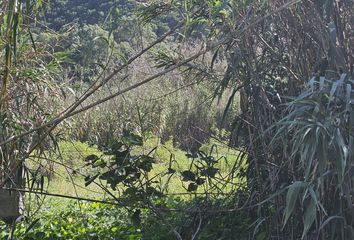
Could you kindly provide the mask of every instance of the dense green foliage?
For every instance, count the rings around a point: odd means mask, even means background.
[[[15,231],[16,239],[32,240],[39,239],[47,240],[62,239],[74,239],[78,240],[91,239],[103,239],[107,240],[112,239],[125,239],[130,240],[141,239],[141,232],[130,220],[126,211],[119,208],[96,204],[70,204],[68,201],[67,206],[64,210],[48,209],[41,209],[41,218],[36,220],[29,225],[24,224]],[[7,239],[8,233],[4,228],[0,235],[0,239]]]
[[[353,178],[353,83],[354,65],[353,0],[304,1],[222,0],[75,1],[7,0],[0,3],[0,62],[2,67],[0,101],[0,188],[4,197],[11,192],[26,193],[27,217],[24,222],[12,225],[19,215],[17,211],[6,217],[7,226],[3,225],[2,238],[84,239],[90,237],[100,239],[272,239],[354,239]],[[64,208],[47,208],[43,196],[63,190],[70,181],[72,187],[59,197],[91,201],[108,201],[109,205],[89,204],[73,205],[63,201]],[[38,213],[33,206],[42,207]]]
[[[17,239],[27,240],[38,239],[50,240],[69,239],[77,240],[92,239],[108,240],[113,239],[130,240],[147,239],[156,240],[173,239],[174,237],[169,228],[161,223],[151,212],[143,211],[136,215],[137,211],[133,209],[122,209],[122,207],[118,207],[94,203],[92,204],[80,204],[67,202],[67,207],[64,209],[42,209],[40,214],[41,218],[27,224],[21,223],[16,230],[15,235]],[[250,223],[248,217],[232,213],[226,214],[204,214],[202,220],[206,222],[202,227],[201,231],[198,238],[203,240],[220,238],[225,239],[243,239],[247,237],[248,227]],[[193,231],[194,225],[198,223],[197,213],[182,212],[165,212],[166,216],[170,223],[177,227],[179,232],[181,232],[184,238],[191,238]],[[213,205],[225,207],[225,203],[217,202],[206,202],[196,200],[192,202],[186,202],[182,200],[172,200],[168,203],[170,208],[179,209],[185,209],[188,205],[209,206]],[[7,240],[8,233],[6,226],[1,225],[0,239]]]
[[[80,25],[87,24],[91,25],[100,24],[107,24],[107,21],[114,19],[115,29],[119,20],[118,18],[127,17],[132,14],[132,10],[136,7],[137,3],[135,1],[123,0],[116,1],[114,0],[102,0],[104,1],[88,0],[71,1],[61,0],[55,0],[50,3],[47,7],[48,10],[45,13],[44,18],[51,28],[56,30],[60,30],[64,25],[71,24],[76,20]],[[109,24],[113,24],[110,21]]]

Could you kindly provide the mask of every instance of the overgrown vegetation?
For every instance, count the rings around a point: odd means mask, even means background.
[[[9,216],[0,202],[0,215],[5,222],[0,235],[3,239],[271,239],[354,239],[353,204],[353,117],[354,31],[354,4],[352,0],[303,1],[299,0],[251,1],[222,0],[124,1],[71,1],[5,0],[0,3],[0,59],[1,64],[0,121],[0,196],[7,200],[16,195],[25,196],[24,222],[20,222],[18,209]],[[12,202],[17,209],[21,204],[17,200]],[[77,202],[63,201],[57,199],[76,199]]]

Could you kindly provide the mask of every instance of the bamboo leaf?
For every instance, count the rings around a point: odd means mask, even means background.
[[[337,219],[342,219],[342,220],[345,218],[338,216],[332,216],[328,218],[321,224],[321,225],[319,229],[320,232],[330,221]]]
[[[333,82],[330,92],[329,99],[327,107],[327,109],[332,101],[333,101],[335,92],[337,89],[339,82],[340,81],[337,81]]]
[[[223,113],[222,119],[221,122],[222,123],[225,121],[227,114],[229,111],[233,102],[236,92],[237,94],[237,89],[238,88],[234,89],[231,95],[228,100],[227,104]]]
[[[306,183],[301,181],[296,181],[298,182],[295,182],[291,185],[289,187],[286,198],[286,205],[284,223],[283,228],[284,228],[295,207],[296,201],[300,192],[306,185]]]
[[[304,238],[308,232],[314,222],[316,218],[316,208],[317,204],[316,199],[315,199],[311,196],[310,202],[306,209],[304,217],[304,230],[302,235],[302,239],[304,239]]]

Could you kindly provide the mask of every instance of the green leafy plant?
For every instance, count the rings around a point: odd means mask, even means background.
[[[96,168],[100,168],[103,170],[92,176],[88,176],[85,178],[86,186],[92,183],[97,177],[101,180],[106,181],[113,190],[122,189],[125,197],[131,200],[140,201],[144,201],[145,198],[162,195],[153,185],[151,180],[147,174],[152,170],[155,159],[149,155],[155,150],[151,150],[149,154],[133,155],[132,153],[133,147],[139,146],[143,146],[143,138],[140,136],[125,129],[122,136],[122,141],[116,141],[106,148],[106,154],[112,157],[107,160],[95,155],[91,155],[86,158],[86,160],[91,167]]]
[[[40,217],[31,222],[19,224],[14,234],[16,239],[27,240],[34,240],[38,239],[49,240],[72,239],[78,240],[91,239],[98,239],[109,240],[120,239],[133,240],[142,239],[141,230],[135,226],[128,216],[128,212],[124,209],[117,207],[95,203],[86,204],[68,203],[67,207],[61,211],[54,208],[46,209],[41,209]],[[0,239],[6,240],[8,236],[5,226],[1,225]]]
[[[313,78],[309,83],[306,91],[289,104],[289,112],[278,124],[278,130],[274,138],[274,145],[280,141],[289,147],[287,164],[295,166],[293,177],[298,180],[290,185],[287,193],[284,226],[288,221],[291,215],[300,214],[304,217],[303,222],[304,226],[302,238],[312,231],[323,229],[329,220],[335,221],[339,227],[337,234],[343,234],[349,238],[353,238],[352,223],[348,220],[344,222],[337,217],[344,217],[344,211],[348,215],[352,206],[348,205],[349,190],[352,183],[351,171],[353,159],[352,144],[353,109],[352,105],[353,99],[353,82],[346,74],[342,74],[339,79]],[[339,205],[334,206],[332,201],[338,201]],[[328,226],[327,230],[337,231]],[[342,232],[344,229],[352,229],[347,231]],[[302,206],[295,209],[298,204]],[[328,236],[324,231],[323,236]],[[304,208],[304,212],[298,210]]]

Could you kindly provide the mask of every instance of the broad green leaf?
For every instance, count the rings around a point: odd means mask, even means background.
[[[315,199],[312,197],[311,196],[310,202],[306,209],[304,217],[304,230],[302,235],[302,239],[304,239],[304,238],[312,225],[314,222],[316,218],[316,212],[317,208],[316,199]]]
[[[349,153],[349,152],[348,148],[346,144],[339,128],[336,129],[335,138],[336,146],[339,150],[340,155],[336,157],[336,164],[339,183],[342,183],[344,176],[346,166]]]
[[[89,155],[85,158],[85,161],[97,161],[99,158],[97,155],[93,154]]]
[[[102,159],[100,159],[96,161],[93,165],[93,167],[99,167],[104,168],[106,166],[106,162]]]
[[[187,188],[188,192],[192,192],[197,190],[198,186],[198,185],[194,183],[190,183],[188,186],[188,190]]]
[[[196,177],[196,174],[191,171],[184,171],[180,174],[183,176],[183,181],[195,181]]]
[[[304,182],[299,181],[295,182],[291,185],[289,187],[286,198],[286,205],[284,222],[283,228],[286,224],[294,209],[296,202],[297,199],[300,192],[306,185],[306,183]]]

